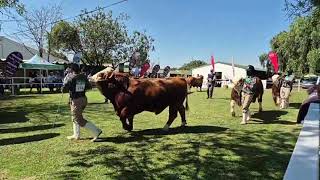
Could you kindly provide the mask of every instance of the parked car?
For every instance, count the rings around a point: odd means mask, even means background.
[[[317,84],[318,83],[319,83],[320,76],[306,76],[302,78],[301,81],[301,86],[303,89],[307,89],[312,86]]]

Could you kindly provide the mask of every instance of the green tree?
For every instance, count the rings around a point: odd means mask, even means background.
[[[315,9],[310,15],[301,17],[297,17],[293,23],[290,26],[288,31],[281,32],[272,39],[270,43],[272,51],[277,52],[279,59],[280,71],[284,71],[289,69],[293,70],[296,74],[301,75],[310,72],[317,72],[319,67],[314,64],[319,61],[317,61],[318,54],[318,50],[320,47],[320,9]]]
[[[19,14],[21,15],[22,14],[25,12],[25,9],[23,4],[18,1],[20,0],[1,0],[0,3],[0,12],[1,14],[5,14],[9,16],[10,16],[11,13],[10,10],[13,9]]]
[[[154,47],[153,45],[154,39],[150,36],[147,35],[145,31],[143,32],[141,32],[135,31],[131,37],[130,36],[129,44],[130,48],[129,48],[127,57],[134,53],[135,52],[139,52],[140,54],[140,58],[138,63],[136,64],[139,66],[140,66],[146,62],[147,60],[148,62],[149,55],[151,51],[154,51]]]
[[[50,36],[51,45],[53,49],[60,50],[64,52],[73,52],[73,53],[77,52],[81,50],[81,46],[79,34],[77,29],[74,25],[69,23],[65,21],[60,21],[53,27],[51,31]]]
[[[178,69],[183,70],[189,70],[205,65],[209,64],[204,61],[200,60],[193,60],[191,61],[190,62],[185,64],[181,67]]]
[[[288,16],[291,17],[301,16],[310,13],[315,8],[319,8],[320,6],[320,0],[285,0],[285,11],[286,11]]]
[[[141,62],[137,64],[141,64],[147,60],[150,51],[154,50],[153,44],[154,40],[144,32],[133,32],[132,36],[129,37],[125,22],[128,18],[128,16],[124,14],[114,17],[111,11],[107,13],[99,9],[96,13],[80,15],[80,18],[73,23],[63,22],[58,23],[54,26],[50,36],[51,36],[53,46],[56,50],[68,53],[72,52],[74,53],[80,51],[82,52],[82,63],[89,65],[95,65],[100,66],[106,63],[111,63],[115,66],[119,63],[127,62],[134,51],[138,51],[141,55]]]
[[[307,61],[310,69],[310,73],[320,73],[320,49],[314,49],[310,51],[309,52],[307,56]]]
[[[264,53],[260,55],[259,58],[260,63],[263,68],[266,68],[266,64],[268,63],[269,59],[268,54],[266,53]]]

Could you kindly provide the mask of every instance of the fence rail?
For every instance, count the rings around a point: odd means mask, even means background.
[[[286,180],[299,180],[303,179],[314,180],[318,180],[319,178],[319,132],[320,104],[315,103],[311,103],[307,114],[304,120],[303,127],[300,133],[296,144],[293,152],[290,159],[284,178]]]

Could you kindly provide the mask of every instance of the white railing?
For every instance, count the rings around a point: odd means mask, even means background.
[[[47,77],[39,77],[37,78],[39,82],[30,82],[28,81],[32,78],[28,77],[11,77],[3,78],[5,77],[0,77],[0,80],[4,80],[6,82],[4,83],[0,83],[0,86],[4,87],[2,88],[9,87],[7,89],[11,90],[12,95],[15,95],[15,89],[25,88],[29,88],[31,87],[36,88],[40,88],[40,92],[42,93],[42,89],[51,85],[55,86],[55,88],[60,87],[64,84],[62,82],[60,83],[54,82],[56,83],[47,82]],[[15,82],[16,80],[20,80],[22,82]]]
[[[319,180],[319,134],[320,108],[320,104],[315,103],[311,103],[307,114],[304,120],[303,127],[301,131],[296,144],[286,171],[284,178],[286,180],[299,180],[303,179],[310,180]]]

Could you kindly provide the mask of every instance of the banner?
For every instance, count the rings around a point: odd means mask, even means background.
[[[164,78],[165,76],[166,78],[169,73],[171,68],[169,67],[171,66],[167,66],[164,68],[163,74]]]
[[[6,62],[5,76],[9,76],[9,77],[14,75],[19,67],[20,63],[22,63],[23,57],[21,53],[19,52],[14,52],[10,53],[7,57],[5,62]]]
[[[152,78],[156,78],[157,76],[157,74],[160,69],[160,64],[159,66],[158,64],[154,66],[152,70],[151,76]]]
[[[215,63],[213,55],[211,57],[211,63],[213,71],[215,72]]]
[[[270,60],[272,64],[274,69],[274,73],[278,73],[279,67],[278,61],[278,57],[276,53],[274,52],[270,52],[268,55]]]
[[[147,62],[141,67],[140,76],[141,78],[144,74],[145,76],[145,74],[148,70],[150,68],[150,64]]]

